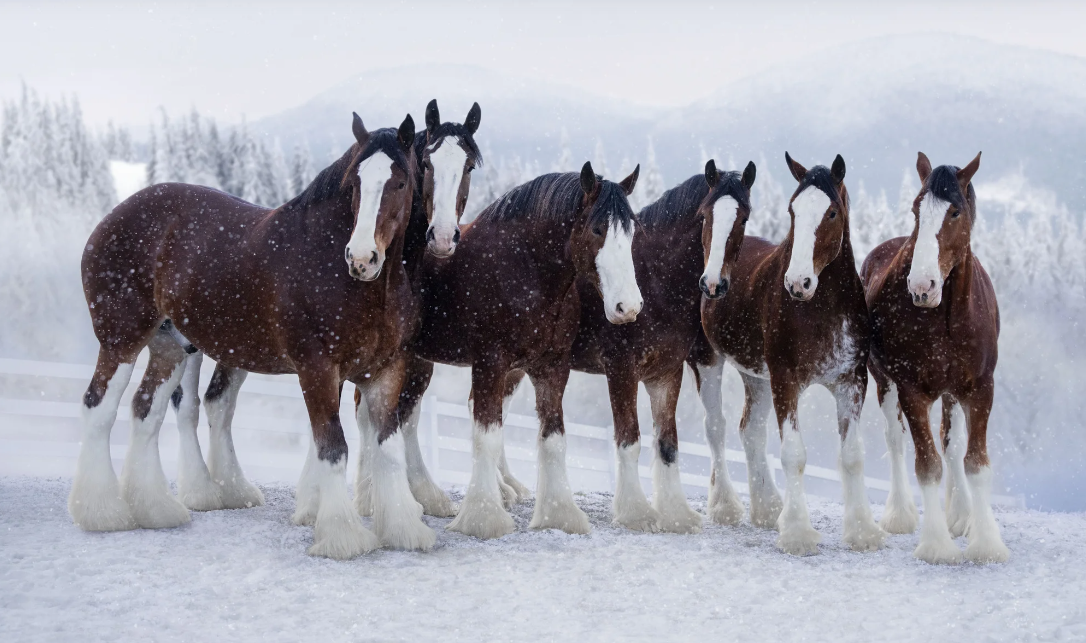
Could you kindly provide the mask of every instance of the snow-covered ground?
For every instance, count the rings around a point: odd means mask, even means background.
[[[290,525],[294,490],[288,486],[262,486],[269,504],[255,509],[193,514],[193,524],[174,530],[85,534],[70,523],[65,504],[70,480],[24,477],[0,478],[0,641],[79,641],[520,640],[983,641],[1086,640],[1086,514],[1059,514],[1024,510],[998,511],[997,516],[1013,558],[1006,565],[933,567],[912,559],[916,535],[890,537],[887,549],[865,555],[848,551],[840,543],[841,505],[812,498],[812,520],[824,537],[820,556],[791,558],[774,550],[775,534],[745,525],[735,529],[710,526],[695,536],[640,534],[610,527],[610,495],[578,495],[595,528],[589,536],[527,531],[531,503],[516,507],[517,533],[488,543],[444,531],[447,520],[426,518],[438,532],[438,545],[430,554],[381,551],[344,564],[305,555],[313,530]]]

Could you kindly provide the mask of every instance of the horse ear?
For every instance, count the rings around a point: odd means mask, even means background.
[[[966,166],[958,171],[956,175],[959,182],[963,189],[968,186],[972,178],[979,168],[981,153],[978,152],[977,156]]]
[[[807,169],[792,158],[786,150],[785,156],[788,167],[792,175],[797,182],[801,182],[807,173]]]
[[[438,106],[436,99],[432,99],[427,105],[425,115],[425,121],[427,133],[432,136],[441,123]]]
[[[586,194],[590,195],[594,194],[597,188],[597,179],[590,162],[586,162],[582,168],[580,175],[581,185],[582,189]]]
[[[749,161],[742,175],[741,181],[744,186],[749,191],[755,182],[756,174],[756,167],[753,161]]]
[[[624,190],[628,197],[634,191],[639,174],[639,163],[634,169],[632,173],[620,182],[620,185]]]
[[[408,113],[398,130],[398,136],[399,142],[405,154],[411,151],[414,142],[415,132],[415,127],[412,117]]]
[[[481,119],[481,109],[478,103],[474,102],[464,122],[464,127],[473,135],[478,130]]]
[[[839,153],[835,158],[831,167],[831,176],[838,185],[842,183],[846,173],[846,167],[845,162],[842,156]]]
[[[716,167],[714,159],[710,159],[706,162],[705,169],[705,177],[708,187],[712,190],[716,185],[719,179],[719,174]]]
[[[922,152],[918,152],[916,167],[921,183],[924,183],[931,174],[932,168],[929,158]]]
[[[358,114],[353,112],[352,131],[356,140],[360,146],[364,147],[368,141],[369,137],[369,133],[366,130],[361,119]]]

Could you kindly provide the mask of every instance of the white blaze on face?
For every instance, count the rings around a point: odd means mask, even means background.
[[[941,272],[939,261],[940,250],[937,235],[951,204],[936,197],[929,192],[923,198],[919,207],[919,225],[912,263],[907,280],[910,292],[920,305],[937,306],[940,302],[944,277]]]
[[[377,152],[358,165],[359,187],[359,207],[355,226],[346,248],[345,256],[353,276],[368,281],[374,279],[380,274],[385,256],[385,249],[379,247],[376,237],[376,227],[384,186],[391,177],[391,160],[384,152]]]
[[[831,202],[828,196],[818,188],[808,187],[793,200],[792,209],[794,214],[793,241],[790,262],[785,275],[784,288],[790,292],[802,293],[805,299],[813,295],[817,286],[818,278],[813,265],[813,258],[817,229]]]
[[[722,196],[713,204],[713,228],[711,234],[710,251],[703,275],[703,279],[711,292],[715,293],[721,282],[721,272],[723,265],[727,240],[730,233],[734,226],[735,220],[738,215],[738,203],[732,196]]]
[[[604,302],[604,309],[609,321],[618,324],[633,321],[642,308],[643,301],[636,279],[632,256],[633,224],[629,224],[629,230],[624,230],[619,222],[613,220],[607,232],[604,243],[596,257],[596,265]]]
[[[433,233],[433,239],[430,243],[430,249],[435,255],[444,256],[452,254],[456,247],[455,234],[458,228],[457,217],[457,200],[467,158],[466,152],[452,139],[446,139],[436,151],[431,153],[429,158],[433,169],[434,188],[433,195],[433,212],[430,229]]]

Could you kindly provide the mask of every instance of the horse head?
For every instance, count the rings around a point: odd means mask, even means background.
[[[756,168],[753,162],[749,162],[741,175],[737,172],[719,172],[714,161],[710,159],[705,165],[705,178],[710,190],[699,206],[698,215],[702,222],[702,242],[705,260],[705,269],[699,281],[701,292],[710,299],[722,296],[727,293],[730,283],[731,272],[736,263],[745,233],[745,226],[751,212],[750,189],[755,180]]]
[[[341,189],[352,189],[352,208],[354,220],[350,238],[345,250],[345,256],[351,276],[362,281],[372,281],[382,273],[387,249],[392,242],[404,232],[409,215],[413,196],[414,163],[411,151],[414,138],[414,122],[408,114],[398,129],[387,128],[368,133],[359,116],[354,113],[352,128],[356,141],[357,151],[341,181]]]
[[[799,184],[790,201],[788,209],[791,219],[791,228],[784,244],[789,246],[790,258],[784,277],[784,289],[796,300],[807,301],[814,297],[821,271],[840,255],[844,237],[848,229],[849,197],[843,181],[846,170],[844,159],[838,154],[831,167],[816,166],[808,170],[793,160],[786,151],[786,161],[791,173]]]
[[[426,111],[426,135],[421,157],[423,174],[422,189],[428,224],[426,235],[427,247],[432,254],[439,257],[446,257],[453,254],[460,239],[459,223],[468,200],[471,171],[482,164],[482,155],[474,139],[481,120],[481,110],[477,102],[473,104],[463,123],[441,122],[436,99],[429,102]]]
[[[611,323],[620,324],[634,321],[643,306],[643,299],[636,280],[632,252],[632,241],[638,224],[627,198],[635,187],[639,172],[638,165],[628,177],[617,183],[605,180],[594,173],[590,163],[586,162],[580,174],[580,182],[583,193],[581,213],[570,240],[571,253],[577,272],[595,285],[603,300],[606,317]]]
[[[907,279],[908,287],[914,305],[922,307],[937,307],[941,302],[943,284],[953,268],[967,256],[976,215],[975,192],[970,181],[979,167],[980,153],[964,168],[946,165],[933,169],[927,156],[920,151],[917,162],[917,170],[922,183],[921,189],[913,204],[916,225],[911,239],[914,245],[912,260]]]

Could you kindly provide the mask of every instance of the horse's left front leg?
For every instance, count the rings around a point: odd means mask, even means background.
[[[866,366],[862,366],[851,380],[838,383],[833,390],[837,405],[840,439],[839,466],[845,505],[843,531],[845,543],[854,551],[871,551],[880,549],[887,535],[873,520],[864,480],[864,468],[865,450],[859,426],[859,421],[866,391],[867,377]]]
[[[659,379],[644,382],[649,395],[652,412],[656,445],[653,462],[653,506],[660,515],[660,528],[664,531],[676,533],[698,533],[702,530],[703,516],[690,508],[681,484],[678,462],[678,441],[675,415],[682,379],[682,365],[672,373]]]
[[[813,527],[810,520],[804,486],[803,473],[806,462],[806,449],[801,436],[798,421],[798,401],[801,390],[790,369],[784,368],[771,372],[771,386],[775,411],[777,415],[782,443],[781,452],[781,462],[786,479],[784,506],[778,519],[779,538],[776,546],[786,553],[799,556],[818,553],[818,544],[822,537]]]
[[[406,374],[405,360],[397,360],[360,386],[365,404],[359,404],[359,412],[368,411],[368,421],[373,429],[372,462],[372,498],[374,529],[385,545],[393,548],[412,550],[430,550],[436,541],[436,533],[422,522],[423,507],[414,497],[408,480],[404,438],[399,430],[396,410]],[[359,417],[360,426],[364,420]]]
[[[966,558],[976,563],[1006,562],[1011,554],[1002,539],[991,508],[992,469],[987,454],[986,443],[987,423],[991,411],[994,393],[994,382],[990,379],[979,384],[976,392],[967,399],[962,400],[968,427],[968,444],[964,461],[966,477],[970,488],[972,503],[972,511],[967,535],[968,543],[965,553]]]
[[[587,516],[574,502],[565,461],[566,447],[562,400],[569,373],[568,361],[562,361],[528,373],[536,390],[537,412],[540,424],[538,450],[538,473],[534,513],[529,527],[535,529],[557,528],[569,533],[587,534],[591,529]]]

